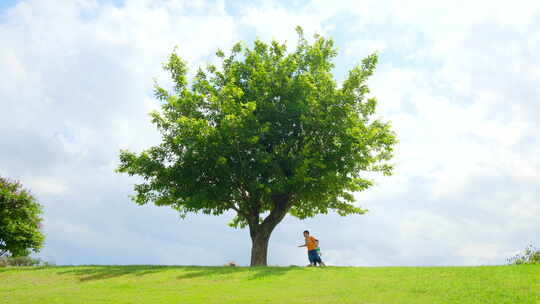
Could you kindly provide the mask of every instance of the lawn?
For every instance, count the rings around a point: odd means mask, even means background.
[[[325,268],[281,267],[253,268],[243,267],[152,266],[83,266],[0,268],[0,303],[183,303],[371,303],[540,303],[540,265],[461,267],[329,267]]]

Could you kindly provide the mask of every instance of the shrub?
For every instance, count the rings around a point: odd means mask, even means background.
[[[0,257],[0,267],[9,267],[32,266],[44,266],[46,267],[55,266],[55,263],[51,262],[43,261],[42,260],[38,258],[34,258],[27,256],[20,256],[18,257]]]
[[[40,259],[36,259],[29,257],[22,256],[20,257],[15,257],[11,258],[11,265],[14,266],[36,266],[40,264],[41,262],[41,260]]]
[[[540,264],[540,249],[536,248],[531,244],[529,244],[522,253],[519,253],[507,259],[507,263],[510,265],[534,264]]]

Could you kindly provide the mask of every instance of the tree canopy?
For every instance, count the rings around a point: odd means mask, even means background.
[[[219,215],[231,209],[237,214],[231,225],[235,227],[249,227],[253,243],[251,265],[266,265],[267,245],[272,231],[287,213],[302,219],[334,211],[341,215],[362,214],[365,210],[355,205],[353,193],[364,190],[373,185],[372,181],[362,176],[363,172],[372,171],[392,174],[391,158],[396,138],[388,122],[372,118],[378,101],[367,96],[369,89],[365,81],[373,74],[378,58],[377,54],[369,55],[350,71],[341,86],[337,85],[332,73],[333,59],[337,53],[332,41],[316,34],[311,44],[304,36],[301,28],[297,28],[299,36],[298,44],[294,52],[287,52],[286,44],[272,41],[269,45],[257,39],[252,49],[242,43],[235,44],[228,55],[219,49],[216,53],[221,62],[220,66],[209,65],[204,69],[200,68],[193,77],[192,86],[188,85],[187,64],[173,51],[164,67],[171,75],[175,87],[168,91],[156,84],[155,95],[161,102],[161,111],[151,112],[151,119],[162,135],[162,143],[137,154],[129,151],[121,151],[118,171],[143,177],[144,181],[134,187],[136,193],[132,198],[138,204],[153,203],[160,206],[171,206],[183,216],[191,212]]]
[[[31,251],[38,252],[41,248],[44,241],[44,236],[40,231],[42,207],[30,193],[29,191],[23,188],[20,182],[13,181],[0,177],[0,256],[10,255],[13,256],[27,256]]]

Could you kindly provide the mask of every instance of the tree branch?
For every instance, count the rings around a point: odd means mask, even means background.
[[[261,225],[263,229],[266,233],[271,233],[275,227],[285,216],[289,210],[292,206],[292,202],[290,194],[283,194],[281,195],[276,195],[272,196],[272,200],[274,203],[274,209],[270,213],[264,220]]]

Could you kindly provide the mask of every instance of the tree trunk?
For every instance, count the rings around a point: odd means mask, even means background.
[[[267,258],[268,246],[270,235],[270,233],[266,233],[261,231],[253,235],[252,238],[251,262],[250,266],[267,266]]]
[[[272,197],[272,201],[274,202],[274,208],[266,218],[261,223],[259,220],[259,213],[256,208],[248,220],[252,242],[251,261],[251,266],[267,266],[267,253],[270,236],[273,230],[281,221],[287,213],[291,206],[288,195],[277,195]]]

